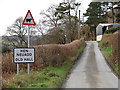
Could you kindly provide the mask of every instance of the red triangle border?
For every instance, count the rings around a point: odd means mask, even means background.
[[[25,25],[34,25],[35,27],[36,24],[30,11],[29,9],[26,15],[22,24]],[[34,24],[25,23],[25,21],[29,13],[30,13],[31,16]]]

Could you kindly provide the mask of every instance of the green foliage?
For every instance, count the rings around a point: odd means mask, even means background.
[[[86,13],[82,14],[86,17],[88,17],[87,21],[85,23],[89,25],[92,32],[93,30],[94,32],[94,37],[96,37],[96,27],[97,27],[99,23],[104,23],[106,19],[106,16],[104,12],[103,6],[101,2],[91,2],[89,5],[89,7],[86,11]]]
[[[88,20],[86,22],[89,26],[93,26],[94,24],[95,28],[99,23],[101,23],[105,21],[104,15],[103,17],[104,13],[104,12],[102,8],[102,3],[98,2],[91,2],[89,5],[89,7],[86,12],[85,14],[84,12],[84,16],[88,16]]]
[[[4,53],[9,52],[7,53],[11,52],[10,48],[7,46],[2,46],[2,53]]]
[[[105,54],[107,58],[111,58],[110,57],[112,54],[112,45],[110,43],[107,47],[103,44],[106,43],[102,41],[99,43],[101,50],[105,51]]]
[[[113,33],[117,31],[119,29],[117,28],[111,28],[105,31],[106,34],[111,33]]]
[[[116,14],[116,19],[117,23],[120,23],[120,13]]]
[[[63,30],[59,30],[58,32],[65,32]]]
[[[120,70],[119,72],[120,66],[119,67],[120,63],[118,60],[115,65],[115,70],[120,76]]]
[[[55,16],[57,17],[58,16],[61,20],[64,16],[68,15],[66,16],[69,16],[70,19],[71,15],[72,17],[70,9],[71,10],[75,10],[76,8],[77,7],[81,5],[81,4],[77,2],[77,4],[75,1],[69,0],[69,2],[64,3],[60,3],[58,7],[59,8],[56,8]]]

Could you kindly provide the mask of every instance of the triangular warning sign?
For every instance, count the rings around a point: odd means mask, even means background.
[[[34,20],[30,11],[29,9],[28,11],[22,24],[25,25],[34,25],[35,27],[36,24]]]

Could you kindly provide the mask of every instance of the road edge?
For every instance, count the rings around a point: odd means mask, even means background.
[[[101,50],[100,45],[99,47],[99,42],[98,44],[99,50],[100,50],[102,54],[105,59],[105,61],[111,70],[114,75],[118,78],[119,76],[111,65],[107,60],[103,52],[105,51]]]
[[[68,71],[66,75],[64,80],[60,86],[61,89],[63,85],[67,80],[68,78],[67,77],[71,74],[71,70],[72,71],[74,67],[80,59],[87,45],[85,42],[85,47],[83,49],[79,54],[74,61],[72,65]]]

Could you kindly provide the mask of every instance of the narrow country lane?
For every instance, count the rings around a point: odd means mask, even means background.
[[[62,86],[62,88],[118,88],[118,79],[113,73],[107,64],[100,50],[99,51],[98,43],[95,41],[90,41],[86,42],[87,44],[87,45],[82,55],[79,59],[79,60],[73,68],[70,73],[72,74],[68,75],[67,79],[66,80]]]

